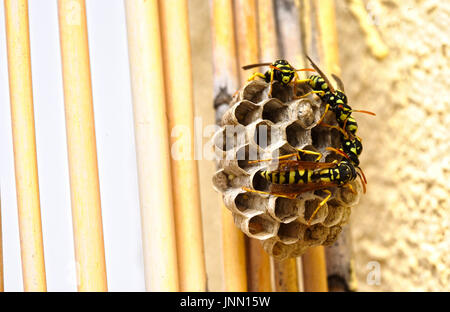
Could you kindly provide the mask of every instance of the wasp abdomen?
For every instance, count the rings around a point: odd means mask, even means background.
[[[303,184],[319,182],[328,182],[339,181],[340,177],[339,169],[335,168],[330,169],[312,170],[305,169],[303,171],[302,169],[286,171],[262,171],[261,176],[269,182],[276,184]]]
[[[306,170],[298,169],[300,170],[280,171],[262,171],[261,176],[271,183],[278,184],[303,184],[310,183],[314,172],[311,170]]]

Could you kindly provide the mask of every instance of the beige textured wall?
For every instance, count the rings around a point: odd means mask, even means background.
[[[382,61],[377,60],[369,51],[365,42],[365,37],[356,19],[349,11],[346,0],[337,0],[337,20],[343,80],[351,107],[377,112],[377,117],[361,114],[355,115],[359,123],[359,134],[363,139],[364,148],[361,161],[368,180],[368,191],[352,214],[355,260],[359,290],[366,291],[408,291],[417,290],[440,291],[450,291],[450,106],[449,102],[450,2],[427,0],[409,0],[403,1],[375,0],[365,1],[371,20],[376,23],[384,41],[390,49],[389,55]],[[212,96],[211,36],[209,22],[209,0],[189,0],[190,9],[196,114],[203,117],[204,125],[213,123]],[[207,271],[210,290],[223,290],[223,277],[221,255],[220,212],[216,193],[212,189],[211,176],[214,171],[213,162],[202,160],[199,167],[202,188],[201,192],[205,239]],[[366,281],[377,282],[375,267],[378,263],[380,271],[379,285],[372,285]]]
[[[368,50],[363,33],[357,21],[349,11],[345,1],[337,1],[337,20],[342,71],[351,107],[372,110],[378,114],[375,118],[361,114],[357,116],[364,145],[362,164],[368,179],[368,192],[353,213],[352,218],[356,267],[360,290],[373,291],[413,291],[450,291],[450,98],[449,62],[450,2],[428,0],[386,1],[365,1],[370,13],[391,53],[382,61],[377,61]],[[381,278],[379,286],[366,284],[367,275],[372,267],[366,265],[371,261],[377,261],[380,265]]]

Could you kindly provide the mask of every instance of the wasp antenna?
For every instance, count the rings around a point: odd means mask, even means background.
[[[359,167],[355,167],[360,171],[362,176],[364,180],[364,183],[367,184],[367,181],[364,173],[362,169],[358,166]]]
[[[243,66],[242,67],[243,70],[247,70],[253,68],[263,66],[268,66],[272,64],[273,63],[258,63],[256,64],[251,64]]]
[[[365,195],[366,191],[366,183],[364,183],[363,178],[362,178],[360,173],[358,171],[357,174],[359,177],[362,183],[361,183],[363,187],[363,192]]]
[[[312,68],[304,68],[302,69],[297,69],[294,71],[307,71],[316,72],[316,70]]]
[[[281,71],[281,69],[273,65],[269,65],[270,68],[273,69]]]
[[[343,151],[332,147],[327,147],[326,150],[332,151],[342,156],[347,159],[350,159],[349,155]]]
[[[374,116],[376,116],[376,114],[372,112],[364,110],[352,110],[352,112],[355,112],[368,114]]]

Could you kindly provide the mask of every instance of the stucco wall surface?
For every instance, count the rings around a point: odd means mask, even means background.
[[[450,291],[450,103],[449,95],[450,85],[449,74],[450,2],[427,0],[388,1],[372,0],[365,2],[369,17],[389,49],[389,55],[380,61],[372,55],[365,41],[365,36],[357,20],[350,12],[347,1],[337,1],[337,21],[342,74],[350,104],[356,109],[364,109],[376,112],[376,117],[355,114],[359,123],[359,135],[363,138],[364,150],[361,161],[368,180],[368,191],[352,214],[353,243],[359,290],[368,291]],[[374,279],[374,273],[379,268],[379,280]]]

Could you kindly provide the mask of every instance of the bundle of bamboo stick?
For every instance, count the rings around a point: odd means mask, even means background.
[[[194,105],[187,0],[152,1],[138,0],[124,0],[125,6],[131,79],[143,244],[146,290],[151,291],[207,291],[207,283],[200,204],[198,166],[194,156]],[[225,110],[232,95],[246,79],[247,73],[241,73],[240,67],[247,64],[271,61],[280,58],[288,59],[298,67],[305,66],[305,52],[322,61],[326,70],[339,74],[336,33],[333,1],[287,0],[266,1],[256,0],[211,0],[211,26],[213,35],[214,105],[217,121]],[[99,182],[85,0],[58,0],[58,10],[64,90],[64,99],[75,253],[79,291],[108,291]],[[34,121],[27,0],[4,0],[16,183],[20,230],[24,291],[46,291],[46,281],[40,208]],[[255,241],[248,239],[235,227],[230,213],[221,205],[222,215],[224,282],[226,291],[328,291],[324,248],[315,248],[300,259],[290,259],[280,262],[272,260]],[[183,148],[181,158],[174,158],[170,148],[176,140]],[[0,291],[3,287],[1,231],[0,226]],[[174,135],[173,129],[180,125],[189,130]]]

